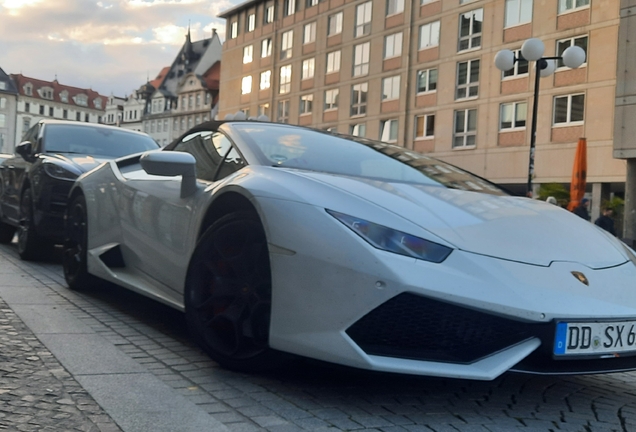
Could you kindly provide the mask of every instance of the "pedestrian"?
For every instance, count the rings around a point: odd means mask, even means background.
[[[582,198],[579,204],[573,211],[573,213],[586,220],[590,222],[591,218],[589,214],[587,206],[589,201],[587,198]]]
[[[604,207],[602,210],[602,215],[596,219],[595,224],[610,233],[614,236],[616,236],[615,226],[614,225],[614,221],[612,217],[613,215],[613,208]]]

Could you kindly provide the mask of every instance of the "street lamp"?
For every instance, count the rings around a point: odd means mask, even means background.
[[[530,38],[524,42],[521,48],[521,57],[517,57],[513,51],[507,49],[501,50],[497,53],[494,60],[497,68],[502,71],[508,71],[514,67],[514,63],[520,60],[535,61],[535,78],[532,117],[528,177],[527,188],[528,196],[532,197],[533,191],[532,179],[534,175],[534,160],[535,152],[539,87],[540,83],[540,77],[545,77],[551,75],[556,69],[556,60],[562,60],[565,65],[570,68],[575,69],[582,65],[586,59],[585,51],[580,47],[574,45],[569,47],[563,52],[562,56],[543,57],[545,48],[544,44],[540,39],[534,38]]]

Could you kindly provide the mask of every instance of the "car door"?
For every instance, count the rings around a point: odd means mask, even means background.
[[[122,194],[128,202],[125,207],[130,209],[123,224],[128,229],[124,234],[127,247],[139,258],[136,264],[139,271],[157,280],[169,290],[166,294],[179,300],[191,252],[197,233],[195,218],[205,203],[209,201],[204,195],[214,192],[214,185],[221,179],[243,167],[244,162],[227,137],[218,132],[198,131],[185,137],[170,151],[179,151],[191,153],[196,158],[197,182],[200,190],[193,195],[185,198],[180,197],[181,177],[155,177],[137,180],[131,179],[126,183],[127,193]]]
[[[28,172],[31,162],[26,161],[21,155],[14,153],[13,157],[3,161],[0,170],[2,185],[0,200],[0,204],[2,207],[2,213],[5,218],[17,222],[19,218],[19,211],[20,197],[23,183]],[[31,142],[32,148],[32,155],[36,154],[37,150],[39,131],[41,127],[37,124],[27,131],[22,142],[26,141]]]

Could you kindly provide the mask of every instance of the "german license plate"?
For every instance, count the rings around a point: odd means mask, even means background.
[[[615,356],[621,353],[636,351],[636,321],[618,321],[616,322],[557,322],[554,349],[554,354],[558,356],[580,355],[605,356]]]

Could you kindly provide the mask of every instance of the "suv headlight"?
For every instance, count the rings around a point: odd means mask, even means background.
[[[43,163],[45,173],[54,178],[64,180],[69,180],[73,181],[80,176],[79,174],[63,167],[52,163]]]
[[[442,245],[393,229],[367,221],[363,219],[329,210],[326,211],[374,247],[386,251],[435,263],[440,263],[445,260],[452,251],[449,247]]]

